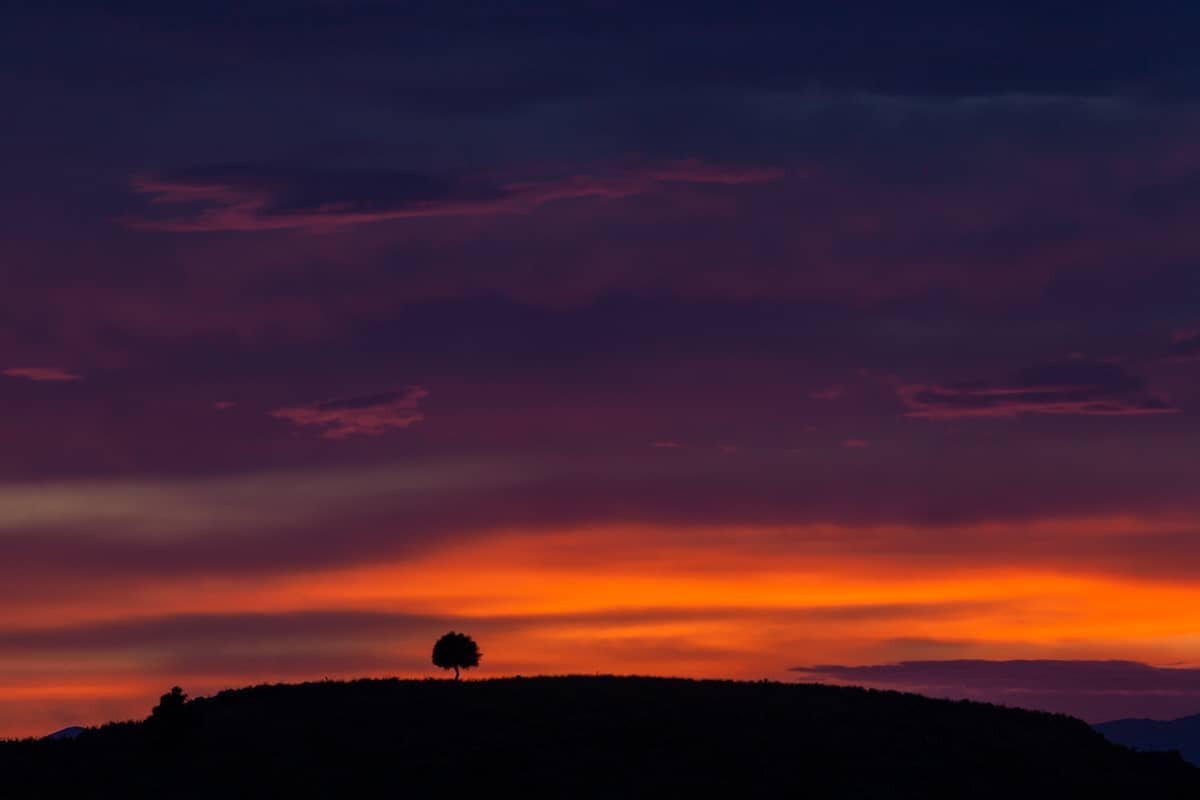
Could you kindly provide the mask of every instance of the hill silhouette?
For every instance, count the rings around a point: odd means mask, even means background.
[[[1163,721],[1147,719],[1121,719],[1098,724],[1094,726],[1109,739],[1120,744],[1146,751],[1171,750],[1179,751],[1184,758],[1194,764],[1200,765],[1200,713],[1172,720]]]
[[[71,740],[0,743],[0,794],[6,797],[247,798],[530,795],[568,797],[808,797],[867,798],[1200,797],[1200,771],[1174,754],[1136,753],[1111,743],[1083,722],[1070,717],[892,692],[818,685],[619,677],[558,677],[461,682],[381,680],[255,686],[188,701],[184,713],[92,728]]]

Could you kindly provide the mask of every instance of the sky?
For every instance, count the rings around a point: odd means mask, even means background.
[[[1200,13],[1192,3],[863,3],[816,9],[789,3],[539,2],[13,0],[0,30],[0,564],[0,736],[40,735],[64,726],[140,717],[175,683],[195,695],[250,683],[371,675],[433,676],[431,643],[451,628],[475,635],[485,656],[471,677],[602,672],[855,683],[1032,706],[1099,719],[1200,713],[1200,322],[1200,57],[1191,44]]]

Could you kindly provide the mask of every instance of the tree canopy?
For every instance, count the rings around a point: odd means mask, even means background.
[[[434,665],[446,670],[454,669],[456,681],[460,679],[460,669],[466,669],[478,666],[482,655],[476,642],[467,634],[451,631],[444,635],[435,643],[432,654],[432,661]]]

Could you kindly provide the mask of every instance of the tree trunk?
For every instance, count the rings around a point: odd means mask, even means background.
[[[456,681],[460,680],[460,671],[458,666],[457,665],[454,667],[455,671],[455,679]]]

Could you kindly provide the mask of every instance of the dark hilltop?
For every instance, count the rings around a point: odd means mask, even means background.
[[[257,686],[186,701],[181,693],[167,696],[146,721],[111,723],[68,739],[0,742],[0,795],[5,797],[142,798],[450,797],[521,796],[587,797],[1074,798],[1113,797],[1200,798],[1200,771],[1173,753],[1139,753],[1111,743],[1085,723],[1072,717],[892,692],[820,685],[619,677],[541,677],[469,681],[367,680]]]

